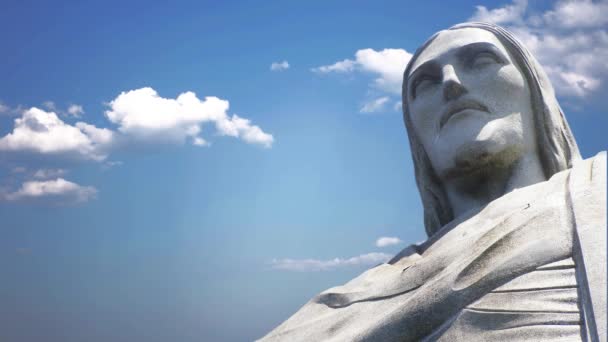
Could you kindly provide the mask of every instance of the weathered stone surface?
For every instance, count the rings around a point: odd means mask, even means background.
[[[322,292],[261,341],[473,341],[505,340],[516,341],[606,341],[606,236],[606,152],[582,161],[575,142],[549,82],[540,65],[512,35],[500,27],[481,23],[466,23],[440,32],[427,41],[414,55],[404,72],[403,97],[404,118],[412,150],[417,182],[425,210],[425,226],[430,238],[422,244],[409,246],[387,263],[371,269],[346,284]]]

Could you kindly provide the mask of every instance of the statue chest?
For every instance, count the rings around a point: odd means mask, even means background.
[[[516,278],[488,293],[473,303],[462,309],[439,336],[435,335],[438,341],[581,341],[581,317],[579,309],[578,287],[575,274],[575,264],[571,257],[566,259],[538,267],[537,269]]]

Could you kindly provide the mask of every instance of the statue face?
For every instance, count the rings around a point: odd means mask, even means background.
[[[529,87],[522,73],[500,41],[490,32],[474,27],[441,32],[420,54],[414,63],[407,79],[408,85],[407,100],[413,128],[424,148],[437,175],[443,180],[481,169],[491,164],[499,163],[508,164],[514,162],[524,151],[534,151],[536,147]]]

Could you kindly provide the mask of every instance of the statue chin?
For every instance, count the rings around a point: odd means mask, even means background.
[[[521,157],[523,149],[521,145],[513,142],[506,144],[504,140],[499,141],[493,139],[489,140],[478,140],[466,142],[455,148],[450,164],[444,166],[444,169],[439,172],[440,178],[445,181],[450,181],[465,180],[471,178],[477,178],[483,175],[510,169],[517,161]]]
[[[448,146],[449,151],[444,151],[443,155],[451,155],[453,158],[445,158],[435,171],[439,177],[443,182],[462,182],[464,186],[468,183],[479,184],[479,178],[485,175],[500,173],[502,171],[508,171],[521,157],[524,149],[522,144],[515,139],[506,139],[494,136],[489,139],[480,140],[478,139],[466,141],[459,144],[450,143],[453,145]]]

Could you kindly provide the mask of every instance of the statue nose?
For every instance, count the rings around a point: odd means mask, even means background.
[[[443,96],[445,101],[447,102],[458,98],[467,92],[467,91],[457,76],[454,68],[450,65],[445,65],[443,73]]]

